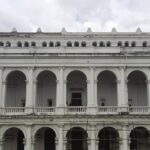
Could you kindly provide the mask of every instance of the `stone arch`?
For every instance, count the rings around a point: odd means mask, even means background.
[[[42,107],[40,106],[49,107],[56,106],[56,90],[57,82],[56,84],[57,79],[55,74],[51,71],[47,70],[43,70],[45,71],[40,72],[37,77],[37,91],[36,95],[37,99],[36,101],[36,105]]]
[[[87,150],[88,148],[88,142],[87,144],[88,136],[87,131],[80,127],[72,127],[74,128],[70,128],[70,131],[69,129],[66,135],[67,141],[67,149],[71,149],[70,148],[73,150],[79,149],[82,150]]]
[[[34,137],[35,141],[35,150],[47,150],[51,149],[52,150],[56,150],[56,140],[57,140],[55,131],[51,128],[49,127],[43,127],[39,128],[36,132]]]
[[[6,97],[5,106],[8,107],[25,107],[26,103],[26,78],[25,74],[21,71],[16,70],[11,72],[7,75],[6,82]]]
[[[148,100],[147,95],[148,97],[147,90],[147,85],[146,80],[147,82],[147,77],[145,73],[143,71],[137,70],[133,70],[135,71],[130,72],[127,77],[128,81],[127,85],[128,89],[128,100],[129,106],[147,106],[148,102]]]
[[[105,127],[101,129],[98,134],[99,143],[98,146],[98,150],[104,149],[105,150],[119,150],[119,133],[115,128],[111,127]]]
[[[70,72],[67,77],[67,88],[66,93],[67,97],[67,101],[66,101],[68,106],[86,106],[87,104],[87,80],[86,76],[83,72],[75,70],[75,71]]]
[[[139,150],[144,150],[142,149],[147,150],[149,149],[149,132],[146,128],[142,127],[135,127],[130,133],[130,150],[136,150],[134,149]]]
[[[117,96],[117,78],[115,74],[111,71],[107,70],[100,72],[98,76],[97,77],[97,92],[98,90],[97,95],[97,102],[99,106],[117,106],[117,101],[118,103]]]
[[[25,136],[24,132],[20,129],[16,127],[12,127],[8,129],[4,132],[3,137],[4,141],[5,141],[3,145],[3,150],[24,150],[24,146]]]

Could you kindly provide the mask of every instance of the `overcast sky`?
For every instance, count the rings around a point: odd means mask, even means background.
[[[118,31],[135,31],[137,27],[141,27],[142,31],[150,31],[150,0],[0,0],[0,32],[5,31],[11,31],[13,27],[16,27],[18,31],[36,31],[37,27],[41,27],[43,31],[48,32],[60,32],[62,27],[65,27],[67,31],[77,32],[78,31],[86,31],[88,27],[92,27],[92,31],[111,31],[112,27],[116,27]]]

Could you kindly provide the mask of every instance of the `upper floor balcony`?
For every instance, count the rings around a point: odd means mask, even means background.
[[[97,71],[96,72],[93,68],[86,70],[83,69],[83,71],[79,70],[66,71],[66,75],[63,73],[63,68],[59,68],[59,74],[55,74],[55,73],[49,70],[39,71],[33,76],[34,71],[31,67],[28,72],[28,78],[24,72],[17,70],[6,73],[6,81],[1,86],[1,100],[0,115],[25,115],[33,113],[39,115],[45,114],[43,115],[76,114],[86,114],[103,115],[107,114],[111,115],[118,114],[150,114],[149,97],[149,83],[146,75],[144,72],[137,70],[133,71],[129,71],[126,79],[118,80],[118,76],[111,70],[104,70],[98,73],[95,81],[94,77]],[[121,78],[123,78],[124,74],[121,74]],[[66,76],[65,80],[63,80],[65,77]],[[85,71],[89,71],[88,73]],[[1,76],[1,70],[0,73]]]

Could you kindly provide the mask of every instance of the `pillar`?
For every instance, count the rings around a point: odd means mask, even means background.
[[[58,145],[58,149],[56,150],[63,150],[63,125],[60,125],[59,128],[59,134]],[[64,150],[65,150],[65,149],[64,148]]]
[[[92,126],[91,129],[91,150],[96,150],[96,141],[95,130],[95,126]]]
[[[129,150],[129,145],[128,132],[128,125],[123,125],[122,130],[122,149],[120,150]]]
[[[147,102],[148,100],[147,104],[148,108],[148,112],[150,113],[150,69],[149,72],[147,79]]]
[[[120,79],[119,77],[120,80],[117,81],[117,92],[118,104],[119,109],[120,107],[119,111],[122,112],[127,112],[128,110],[128,98],[127,89],[126,78],[125,73],[125,69],[126,68],[122,67],[120,69],[120,77],[119,75]]]
[[[30,126],[28,126],[26,132],[27,130],[27,135],[25,145],[25,150],[32,150],[31,147],[32,141],[31,137],[31,133],[32,131]]]
[[[63,146],[61,150],[66,150],[67,144],[67,139],[65,137],[63,141]]]
[[[64,109],[64,108],[66,105],[66,82],[64,80],[64,68],[62,67],[59,68],[59,73],[57,74],[59,74],[57,82],[57,92],[56,96],[57,94],[56,98],[57,96],[56,101],[56,106],[58,110],[59,113],[63,113]]]
[[[3,139],[0,139],[0,150],[3,150],[3,143],[4,143]]]
[[[28,77],[26,87],[26,109],[28,113],[32,113],[33,107],[33,103],[34,98],[33,94],[34,96],[33,83],[33,69],[35,68],[28,68]]]
[[[95,95],[95,91],[97,88],[97,84],[95,84],[95,68],[94,67],[90,67],[89,70],[89,77],[87,81],[87,100],[88,100],[87,104],[89,112],[90,113],[96,113],[97,106],[97,102],[96,97],[98,96]]]
[[[3,72],[3,70],[4,69],[0,68],[0,98],[2,101],[2,90],[3,80],[2,76]],[[2,102],[1,100],[0,103],[0,108],[3,107]]]

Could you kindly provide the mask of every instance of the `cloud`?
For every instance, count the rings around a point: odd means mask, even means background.
[[[41,0],[0,0],[1,5],[0,14],[0,31],[10,31],[15,26],[19,31],[36,31],[37,27],[41,27],[44,31],[51,32],[61,31],[61,27],[65,27],[67,31],[86,31],[88,27],[91,27],[93,31],[110,31],[114,26],[120,31],[135,31],[139,25],[143,31],[150,31],[150,8],[149,10],[150,1],[148,0],[132,0],[89,0]]]

